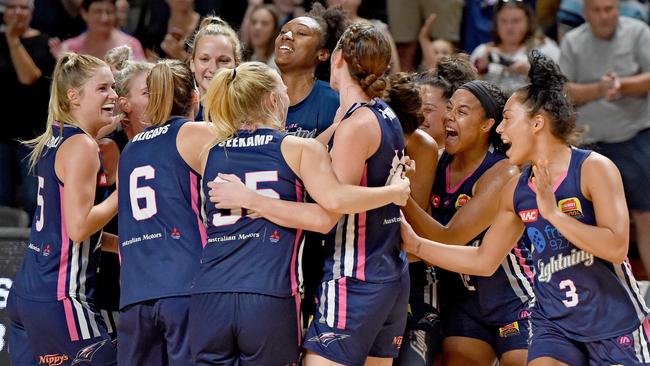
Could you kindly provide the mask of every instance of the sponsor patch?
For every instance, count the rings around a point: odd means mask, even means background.
[[[459,195],[455,203],[455,208],[457,209],[461,207],[467,203],[471,198],[471,197],[465,194],[460,194],[462,195]]]
[[[326,332],[317,336],[311,337],[308,341],[321,343],[326,348],[333,342],[351,337],[349,335],[333,333],[334,332]]]
[[[533,209],[529,210],[519,211],[519,215],[521,219],[524,223],[529,223],[536,222],[538,219],[538,210],[537,209]]]
[[[65,354],[50,354],[46,355],[40,355],[38,361],[39,359],[39,365],[56,366],[60,365],[69,360],[69,357]]]
[[[520,335],[520,330],[518,321],[514,322],[499,328],[499,335],[501,338],[505,338]]]
[[[558,208],[564,213],[575,218],[583,218],[583,213],[580,201],[579,199],[575,197],[565,199],[558,201]]]

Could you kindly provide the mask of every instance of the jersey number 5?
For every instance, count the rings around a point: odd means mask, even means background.
[[[148,180],[155,178],[155,170],[152,166],[148,165],[135,168],[130,175],[129,180],[129,191],[132,214],[135,219],[139,221],[150,218],[157,213],[156,198],[155,190],[147,186],[138,187],[138,180],[141,178]],[[140,207],[138,200],[140,199],[144,199],[144,206]]]
[[[261,195],[273,198],[280,198],[279,194],[274,189],[258,189],[257,184],[261,182],[274,182],[278,180],[278,171],[259,171],[257,172],[251,172],[245,173],[244,183],[246,187],[256,192]],[[235,224],[241,217],[241,209],[236,210],[231,210],[230,215],[223,215],[218,212],[213,215],[212,221],[212,225],[216,227]],[[224,181],[218,177],[213,180],[216,182],[222,182]]]

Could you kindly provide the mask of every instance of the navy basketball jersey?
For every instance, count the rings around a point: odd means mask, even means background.
[[[638,328],[648,312],[628,262],[617,265],[597,257],[576,247],[561,234],[558,230],[538,213],[534,186],[531,181],[532,170],[529,166],[523,172],[518,182],[514,195],[514,209],[525,224],[525,234],[532,243],[532,255],[535,268],[535,283],[536,303],[533,310],[534,316],[549,320],[562,329],[566,336],[577,341],[585,342],[609,338],[629,333]],[[593,204],[583,196],[581,189],[581,166],[591,152],[586,150],[573,149],[567,173],[555,187],[555,194],[558,207],[566,214],[587,225],[596,225],[596,221]]]
[[[85,318],[80,302],[93,302],[96,288],[96,274],[100,256],[101,229],[82,242],[75,242],[68,237],[65,222],[65,215],[63,203],[65,194],[76,194],[66,190],[64,184],[57,176],[55,170],[56,155],[60,146],[70,137],[85,133],[80,128],[65,124],[61,130],[60,124],[54,123],[54,136],[47,143],[42,152],[35,171],[38,176],[37,207],[32,224],[29,241],[22,266],[16,277],[12,290],[23,298],[40,301],[63,301],[67,317],[73,317],[73,304],[79,318]],[[94,203],[97,204],[104,200],[107,182],[101,166],[97,174],[97,183]]]
[[[201,267],[195,281],[193,293],[226,292],[244,292],[283,297],[295,296],[298,292],[297,257],[302,234],[301,230],[291,229],[279,226],[263,218],[249,218],[240,210],[218,210],[212,202],[206,201],[206,210],[208,225],[208,242],[203,252]],[[303,201],[302,183],[285,161],[281,151],[281,145],[286,133],[266,128],[259,128],[254,131],[241,130],[232,138],[216,145],[210,150],[205,167],[203,189],[207,196],[209,189],[206,182],[216,179],[218,173],[236,174],[247,187],[262,195],[289,201]]]
[[[528,317],[526,312],[524,317],[521,312],[528,308],[529,303],[534,297],[532,285],[533,273],[528,246],[518,242],[509,253],[494,274],[489,277],[472,276],[440,270],[440,286],[441,302],[453,306],[462,306],[465,311],[489,323],[505,323]],[[439,161],[432,191],[431,208],[432,217],[445,226],[460,208],[472,198],[474,185],[484,173],[506,156],[490,146],[485,157],[476,170],[452,187],[450,182],[451,178],[451,164],[454,156],[444,152]],[[479,246],[487,229],[466,245]]]
[[[396,205],[390,204],[382,207],[361,213],[342,216],[332,233],[326,239],[324,249],[325,261],[323,281],[348,277],[370,282],[386,282],[395,280],[407,270],[408,264],[405,253],[401,250],[400,221],[400,208]],[[358,108],[367,107],[375,114],[381,129],[381,142],[377,151],[366,160],[359,186],[377,187],[386,185],[403,159],[405,146],[403,132],[399,121],[393,110],[382,100],[376,98],[365,104],[354,104],[344,116],[342,123]]]
[[[339,106],[339,94],[331,88],[328,83],[320,80],[316,80],[310,94],[303,100],[297,104],[289,107],[287,117],[286,126],[286,130],[289,134],[305,138],[312,138],[318,135],[332,125],[337,110]]]
[[[188,120],[182,117],[174,117],[164,125],[150,127],[135,136],[122,152],[118,170],[119,226],[119,250],[121,258],[121,282],[120,307],[151,299],[190,294],[192,279],[198,269],[201,252],[206,239],[205,227],[201,217],[200,176],[182,158],[177,149],[176,141],[179,130]]]

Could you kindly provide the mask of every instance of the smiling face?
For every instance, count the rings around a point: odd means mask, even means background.
[[[493,119],[486,119],[484,110],[480,102],[470,91],[463,89],[458,89],[452,96],[447,104],[444,124],[445,128],[445,148],[449,154],[455,154],[475,146],[489,140],[489,131],[494,121]]]
[[[223,68],[232,68],[236,67],[236,61],[234,53],[234,47],[228,38],[222,35],[204,35],[197,41],[194,56],[190,61],[190,67],[194,75],[200,91],[200,95],[205,95],[211,81],[217,71]]]
[[[435,139],[439,146],[444,146],[446,135],[444,125],[444,120],[446,109],[447,99],[443,96],[443,92],[440,88],[427,85],[420,86],[420,95],[422,99],[422,111],[424,118],[424,120],[420,127],[422,129]]]
[[[148,124],[145,113],[149,100],[148,89],[146,84],[148,73],[143,71],[131,78],[129,91],[126,97],[120,97],[120,108],[126,113],[128,120],[128,125],[124,126],[127,133],[130,137],[142,131]]]
[[[278,66],[283,72],[288,70],[304,68],[310,68],[315,69],[318,64],[326,60],[328,55],[326,50],[320,47],[321,42],[322,30],[319,24],[315,19],[308,17],[299,17],[290,21],[284,25],[275,40],[275,61]]]
[[[71,101],[72,113],[83,128],[96,132],[100,128],[113,122],[115,104],[117,100],[117,95],[114,89],[115,83],[113,76],[108,65],[97,69],[91,74],[80,89],[76,90],[69,90],[67,95],[72,96]]]
[[[520,102],[519,96],[515,93],[509,99],[504,107],[503,120],[497,128],[497,132],[501,135],[501,139],[506,145],[510,145],[506,151],[506,155],[512,164],[517,165],[531,161],[531,154],[534,143],[534,132],[532,125],[531,118],[525,105]]]

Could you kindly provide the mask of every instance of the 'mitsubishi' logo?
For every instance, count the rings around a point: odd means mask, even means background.
[[[277,229],[276,230],[275,229],[271,235],[270,234],[269,241],[271,241],[272,243],[276,243],[279,242],[280,238],[280,236]]]
[[[173,228],[170,235],[172,238],[177,240],[181,238],[181,234],[179,230],[175,227],[173,227]]]
[[[579,199],[575,197],[565,199],[558,201],[558,208],[564,213],[575,218],[583,218],[583,213],[580,201]]]
[[[344,339],[350,337],[349,335],[342,334],[338,334],[331,332],[326,332],[316,336],[312,337],[307,341],[314,342],[318,342],[322,344],[323,346],[328,347],[332,342]]]
[[[49,354],[47,355],[40,355],[39,358],[39,365],[56,366],[60,365],[69,360],[68,356],[64,354]]]

